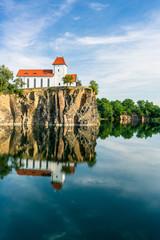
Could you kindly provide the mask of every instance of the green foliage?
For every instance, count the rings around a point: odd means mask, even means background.
[[[113,109],[113,113],[114,117],[118,117],[124,113],[125,111],[124,106],[122,104],[119,100],[115,100],[117,101],[112,102]]]
[[[3,65],[1,66],[0,67],[0,92],[2,93],[6,93],[7,95],[7,93],[11,94],[13,93],[18,94],[22,94],[23,92],[23,90],[19,88],[22,88],[24,86],[24,82],[19,78],[18,78],[14,80],[13,80],[13,84],[8,81],[13,79],[13,71],[12,73],[8,68]]]
[[[9,156],[7,155],[0,155],[0,176],[2,180],[5,176],[6,176],[12,171],[12,167],[10,166],[8,166],[8,164]]]
[[[113,114],[112,107],[112,106],[109,101],[110,100],[108,100],[104,98],[100,99],[102,100],[97,99],[98,106],[98,110],[101,117],[102,118],[106,118],[111,119]]]
[[[95,95],[98,95],[98,84],[95,82],[97,81],[91,80],[89,84],[89,87],[92,88],[95,93]]]
[[[96,157],[97,155],[95,151],[93,155],[93,156],[91,160],[91,161],[88,162],[88,167],[92,168],[92,167],[96,165]]]
[[[48,90],[50,92],[53,90],[52,87],[48,87],[47,91]]]
[[[67,87],[69,82],[71,85],[73,78],[73,76],[71,75],[66,75],[63,79],[63,83],[66,84],[67,84]]]
[[[81,80],[78,80],[77,85],[78,86],[82,86],[82,84]]]
[[[107,138],[111,136],[118,137],[122,137],[125,139],[129,139],[133,137],[133,135],[136,135],[136,137],[141,138],[147,138],[152,137],[153,134],[160,134],[160,125],[155,123],[149,124],[139,124],[135,126],[131,125],[127,125],[127,126],[120,124],[116,122],[106,121],[101,121],[101,124],[99,130],[99,135],[98,135],[102,140]]]
[[[160,117],[160,107],[156,105],[155,106],[152,102],[141,100],[137,101],[137,104],[135,104],[133,100],[129,99],[126,99],[122,102],[118,100],[114,101],[110,101],[105,98],[99,99],[98,97],[97,100],[98,110],[100,118],[111,119],[112,119],[113,116],[115,119],[119,119],[120,115],[122,115],[125,113],[129,114],[127,115],[133,115],[131,114],[135,113],[139,116],[144,116],[152,118],[155,118]]]

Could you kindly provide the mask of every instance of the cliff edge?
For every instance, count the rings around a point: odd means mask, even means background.
[[[10,125],[14,124],[17,125],[40,124],[48,125],[52,124],[57,125],[95,125],[99,122],[97,106],[95,94],[91,88],[83,87],[67,87],[69,88],[37,89],[32,89],[24,90],[23,96],[19,97],[15,95],[0,95],[0,125]]]

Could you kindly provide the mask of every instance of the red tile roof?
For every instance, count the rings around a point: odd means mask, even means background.
[[[19,175],[34,176],[51,176],[51,173],[53,172],[49,171],[37,170],[27,170],[29,169],[25,170],[27,169],[23,170],[25,169],[19,169],[21,170],[16,170],[17,174]]]
[[[67,65],[63,57],[57,57],[53,63],[53,65]]]
[[[73,77],[72,82],[76,82],[77,74],[66,74],[66,76],[72,76]]]
[[[61,190],[62,188],[62,183],[52,182],[51,181],[52,187],[53,185],[54,190]]]
[[[24,70],[20,69],[17,75],[17,77],[53,77],[54,73],[53,75],[53,70],[43,69],[37,69],[39,70],[35,69],[29,70]]]

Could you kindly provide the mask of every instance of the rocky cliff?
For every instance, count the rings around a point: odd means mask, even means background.
[[[33,89],[25,90],[22,96],[18,97],[15,95],[0,95],[0,125],[10,125],[15,124],[19,125],[38,124],[43,124],[48,125],[52,124],[59,125],[97,125],[98,121],[98,114],[95,94],[90,88],[82,87],[69,87],[67,88],[39,89]]]
[[[98,133],[98,126],[82,127],[54,127],[52,126],[48,128],[44,127],[34,126],[29,126],[26,128],[18,126],[13,127],[11,126],[0,126],[0,156],[8,155],[17,158],[30,159],[37,160],[51,160],[65,162],[92,162],[95,160],[96,152],[95,154],[96,141]]]

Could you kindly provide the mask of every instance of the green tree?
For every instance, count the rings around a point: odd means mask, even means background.
[[[78,80],[77,82],[77,86],[82,86],[82,84],[81,80]]]
[[[112,118],[113,113],[112,108],[112,104],[111,106],[110,101],[105,98],[100,99],[102,100],[97,99],[98,110],[100,114],[100,117],[105,118]]]
[[[14,80],[13,81],[15,88],[21,88],[26,84],[20,79],[22,78],[18,78]]]
[[[9,156],[7,155],[0,155],[0,178],[2,179],[6,176],[12,171],[12,167],[8,165]]]
[[[98,95],[98,84],[95,82],[97,81],[91,80],[89,84],[89,87],[92,88],[95,93],[95,95]]]
[[[125,112],[126,110],[128,114],[131,115],[132,113],[132,112],[136,111],[136,107],[134,101],[131,99],[125,99],[122,103],[123,107],[124,105]]]
[[[122,105],[121,101],[117,100],[113,102],[112,103],[113,110],[113,114],[115,117],[119,117],[121,115],[125,112],[124,106]]]
[[[13,79],[13,72],[12,72],[7,68],[3,65],[1,66],[0,67],[0,91],[4,90],[2,89],[7,89],[7,88],[9,84],[9,80]]]
[[[67,87],[69,82],[71,85],[73,78],[73,76],[71,75],[65,75],[67,76],[63,77],[63,83],[66,84],[67,84]]]

